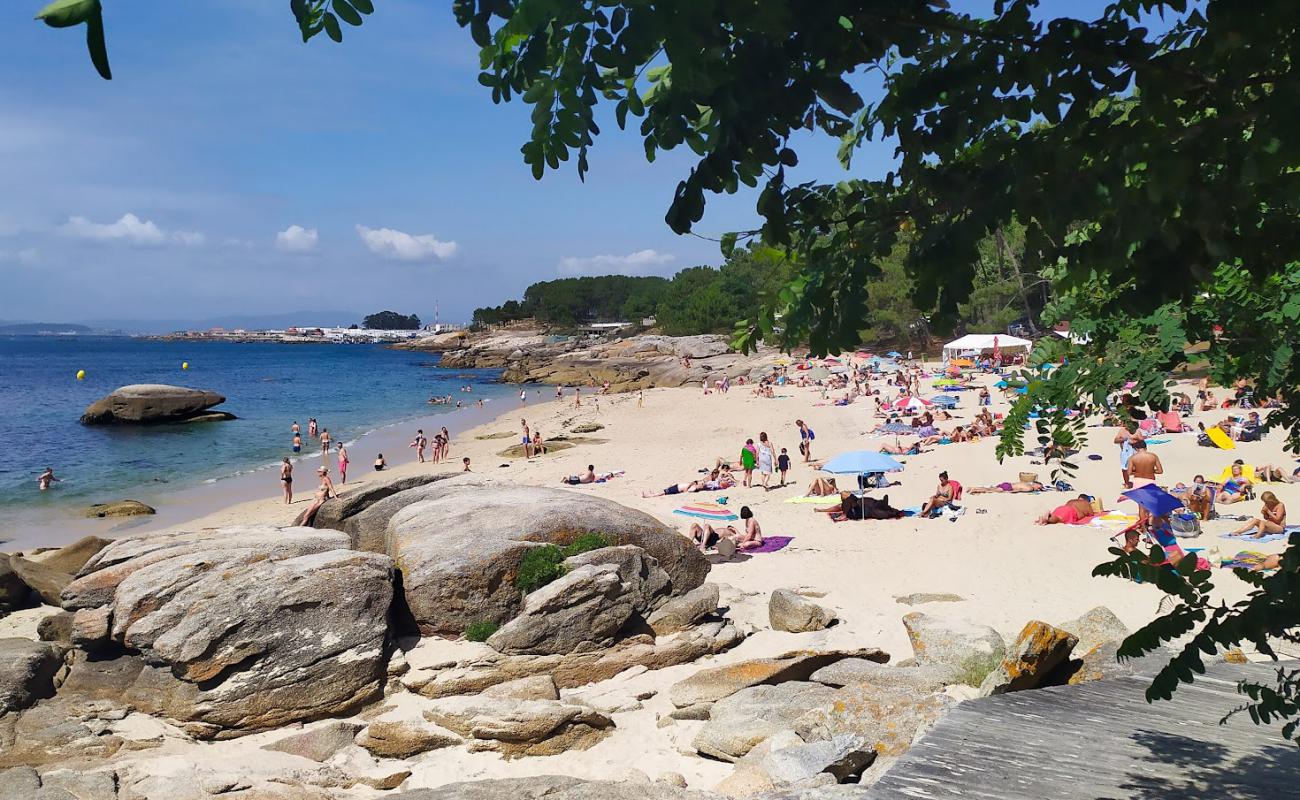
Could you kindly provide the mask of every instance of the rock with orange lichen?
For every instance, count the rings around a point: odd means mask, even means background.
[[[980,687],[980,696],[986,696],[1035,688],[1041,684],[1050,672],[1067,659],[1078,641],[1076,636],[1042,621],[1032,620],[1024,627],[1001,664],[986,677]]]
[[[981,680],[1002,661],[1006,654],[1006,646],[1000,634],[991,627],[959,619],[954,619],[918,612],[913,612],[902,617],[917,664],[942,666],[951,669],[956,682],[978,686]]]
[[[858,684],[837,690],[829,701],[804,713],[795,723],[794,730],[806,742],[830,740],[840,736],[853,735],[860,737],[880,756],[896,756],[907,752],[913,741],[959,701],[956,697],[941,693],[922,695],[903,689],[887,689],[867,684]]]

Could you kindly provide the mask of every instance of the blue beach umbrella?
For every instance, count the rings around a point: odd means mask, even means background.
[[[953,395],[939,394],[930,399],[934,404],[946,408],[956,408],[959,404],[959,398]]]
[[[994,387],[1000,389],[1007,388],[1008,384],[1005,380],[1000,380],[994,384]]]
[[[891,351],[885,354],[891,358],[898,358],[903,355],[899,352],[895,351]]]
[[[1123,496],[1132,500],[1155,516],[1162,516],[1184,507],[1183,503],[1176,497],[1155,485],[1145,485],[1122,492]]]
[[[902,471],[905,466],[887,454],[872,451],[860,450],[841,454],[833,458],[822,467],[822,471],[834,474],[865,474],[883,472]]]

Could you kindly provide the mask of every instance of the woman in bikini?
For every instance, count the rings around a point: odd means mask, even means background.
[[[293,466],[289,457],[283,457],[280,472],[280,479],[286,504],[291,504],[293,495],[292,488],[292,478]]]
[[[1284,533],[1286,525],[1286,506],[1270,491],[1265,491],[1260,496],[1262,503],[1260,516],[1252,519],[1241,527],[1231,532],[1232,535],[1238,535],[1254,529],[1255,533],[1249,534],[1253,538],[1262,538],[1267,535]]]
[[[1222,484],[1216,497],[1216,503],[1223,504],[1232,504],[1245,500],[1252,484],[1249,479],[1245,477],[1242,464],[1234,463],[1231,468],[1229,479]]]
[[[1077,498],[1072,499],[1036,520],[1036,524],[1042,525],[1055,524],[1077,524],[1091,517],[1094,513],[1091,502],[1086,495],[1081,495]]]
[[[331,497],[337,496],[333,483],[329,476],[328,467],[322,466],[317,469],[320,480],[317,491],[312,503],[299,519],[298,525],[311,526],[315,516],[321,506]]]

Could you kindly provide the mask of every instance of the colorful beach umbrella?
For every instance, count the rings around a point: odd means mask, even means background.
[[[933,404],[931,402],[919,397],[902,397],[889,406],[896,410],[905,411],[910,410],[912,411],[923,410]]]
[[[1008,387],[1009,384],[1004,380],[998,380],[994,385],[995,388],[1003,389]]]
[[[890,455],[874,451],[861,450],[847,452],[834,457],[822,467],[822,471],[834,474],[864,474],[902,471],[905,466]]]
[[[901,352],[895,351],[889,351],[886,355],[891,358],[898,358],[902,356]]]
[[[1132,500],[1155,516],[1162,516],[1176,510],[1183,508],[1183,503],[1175,496],[1155,485],[1149,484],[1122,492],[1122,496]]]
[[[931,401],[936,405],[949,409],[957,407],[959,404],[959,399],[957,396],[940,394],[932,398]]]

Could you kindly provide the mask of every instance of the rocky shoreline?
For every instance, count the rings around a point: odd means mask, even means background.
[[[819,605],[820,593],[794,586],[760,598],[707,581],[711,563],[683,537],[648,515],[595,495],[446,473],[404,478],[326,502],[309,527],[229,527],[112,540],[89,538],[62,549],[0,557],[0,610],[39,617],[36,637],[0,640],[0,798],[61,790],[80,800],[370,797],[402,786],[415,771],[462,753],[493,753],[508,760],[555,756],[600,746],[648,702],[670,701],[646,735],[677,743],[682,758],[705,758],[734,765],[712,794],[687,791],[681,774],[647,775],[629,761],[622,783],[555,777],[512,778],[404,792],[414,798],[496,797],[833,798],[840,784],[870,784],[946,712],[968,698],[1131,674],[1142,665],[1115,663],[1114,650],[1128,630],[1104,607],[1059,625],[1031,620],[1011,643],[990,627],[913,612],[903,617],[913,654],[897,664],[878,647],[812,648],[681,672],[687,665],[725,653],[762,630],[734,616],[759,601],[771,630],[811,635],[832,625],[843,612]],[[903,598],[911,605],[946,601],[938,595]],[[665,685],[653,676],[674,668],[681,677]]]
[[[726,336],[708,335],[673,337],[644,333],[628,337],[609,335],[556,336],[535,325],[515,325],[481,333],[460,331],[401,344],[397,348],[443,353],[439,366],[453,369],[476,368],[503,369],[503,382],[585,386],[610,384],[611,390],[620,392],[659,387],[693,386],[725,376],[755,378],[767,373],[782,357],[778,349],[766,347],[748,355],[732,351]]]

